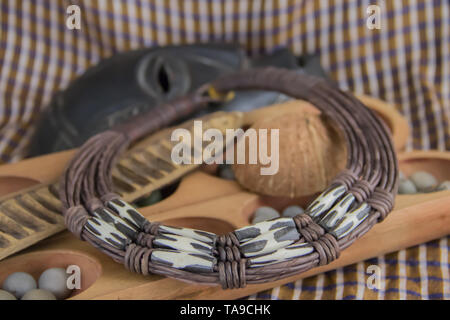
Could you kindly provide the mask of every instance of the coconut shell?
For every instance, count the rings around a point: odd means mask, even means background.
[[[279,171],[273,175],[261,175],[260,167],[269,167],[260,163],[259,158],[257,164],[248,164],[248,141],[246,141],[246,164],[234,164],[233,168],[237,181],[248,190],[261,194],[270,196],[295,198],[310,195],[323,190],[338,173],[345,167],[346,155],[346,145],[342,134],[329,119],[327,119],[318,112],[311,112],[310,107],[304,108],[306,103],[301,101],[289,102],[288,110],[284,109],[280,114],[271,113],[267,118],[259,117],[250,127],[259,132],[259,129],[268,129],[268,153],[271,149],[270,136],[272,129],[279,129]]]

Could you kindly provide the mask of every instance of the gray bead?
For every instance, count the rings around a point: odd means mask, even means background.
[[[231,166],[232,165],[223,165],[219,167],[219,176],[224,179],[229,180],[235,180],[235,177],[234,172]]]
[[[401,194],[413,194],[417,193],[417,189],[415,185],[412,181],[407,179],[408,180],[400,180],[399,184],[398,193]]]
[[[294,205],[288,207],[283,210],[282,215],[284,217],[294,217],[299,214],[301,214],[305,211],[299,206]]]
[[[48,291],[52,293],[57,299],[63,299],[67,298],[70,294],[72,290],[67,287],[67,280],[69,276],[64,268],[51,268],[44,271],[39,278],[38,285],[39,289],[43,289]]]
[[[270,207],[265,206],[258,208],[255,212],[252,221],[252,225],[260,222],[277,218],[280,216],[278,212],[274,209]]]
[[[0,300],[17,300],[17,298],[13,295],[7,291],[4,290],[0,290]]]
[[[399,171],[399,179],[400,181],[403,180],[407,179],[405,175],[402,171]]]
[[[411,175],[409,179],[412,181],[420,192],[429,192],[434,190],[438,183],[435,177],[429,173],[422,171],[417,171]]]
[[[450,190],[450,180],[446,180],[448,181],[445,181],[439,184],[439,185],[436,189],[436,191]]]
[[[10,275],[5,279],[1,288],[13,294],[16,298],[20,299],[27,292],[38,287],[35,280],[30,274],[23,272],[15,272]]]
[[[33,289],[29,291],[22,297],[21,301],[22,300],[57,300],[55,296],[50,292],[46,290],[40,289]]]

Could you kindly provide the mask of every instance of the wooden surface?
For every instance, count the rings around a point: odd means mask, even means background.
[[[77,239],[65,230],[15,255],[0,262],[0,284],[8,274],[17,271],[26,271],[36,275],[50,265],[59,266],[74,264],[80,265],[84,279],[82,290],[75,292],[71,299],[234,299],[304,277],[427,241],[450,233],[450,190],[432,193],[397,197],[394,210],[384,222],[377,225],[348,249],[343,252],[340,258],[329,265],[314,269],[302,274],[275,282],[259,285],[250,285],[245,288],[236,290],[223,290],[218,287],[207,287],[185,283],[175,280],[153,275],[146,277],[128,272],[123,266],[116,263],[87,244]],[[296,203],[304,206],[309,199],[305,198],[292,200],[262,197],[246,192],[233,181],[227,181],[201,171],[196,171],[183,178],[176,191],[170,196],[157,204],[139,210],[152,221],[161,221],[167,224],[201,229],[221,234],[249,224],[249,219],[254,210],[261,205],[271,205],[280,210],[289,204]],[[73,151],[23,161],[16,164],[0,167],[0,183],[4,192],[15,191],[36,182],[47,184],[57,179]],[[439,180],[450,179],[450,152],[413,152],[399,155],[401,168],[406,174],[418,169],[424,169],[434,173]],[[395,120],[390,124],[391,132],[398,133]],[[398,147],[405,144],[402,139],[397,139]],[[15,177],[19,178],[16,183],[12,183]],[[248,116],[258,116],[257,112]]]
[[[343,252],[340,258],[329,265],[314,269],[302,274],[275,282],[259,285],[251,285],[245,288],[236,290],[222,290],[218,287],[207,287],[189,284],[155,275],[146,277],[128,272],[123,266],[116,263],[87,244],[78,240],[69,232],[62,232],[40,243],[13,257],[0,262],[0,282],[10,273],[25,265],[24,261],[34,261],[35,267],[42,269],[38,262],[47,265],[47,260],[61,261],[60,255],[64,255],[67,265],[76,264],[82,261],[96,261],[82,266],[82,274],[86,273],[88,277],[93,273],[99,276],[94,283],[71,299],[234,299],[304,277],[427,241],[450,233],[450,191],[442,191],[434,193],[398,196],[394,210],[384,222],[377,225],[349,248]],[[181,183],[173,195],[157,204],[139,210],[152,221],[161,221],[168,224],[198,228],[219,233],[223,233],[248,224],[248,220],[254,209],[263,204],[281,208],[292,202],[304,204],[308,199],[297,200],[269,199],[243,191],[234,181],[227,181],[200,171],[188,175]],[[424,162],[428,163],[427,168],[436,168],[438,179],[450,179],[450,152],[416,152],[400,155],[402,168],[413,171],[415,163],[422,170]],[[38,258],[43,252],[47,255],[46,259]],[[101,269],[101,273],[96,270]]]

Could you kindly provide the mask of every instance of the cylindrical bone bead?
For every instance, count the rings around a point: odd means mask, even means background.
[[[258,267],[272,264],[285,261],[304,256],[308,254],[313,252],[313,247],[308,243],[302,243],[300,244],[293,244],[262,256],[256,257],[249,259],[250,263],[250,267]]]
[[[348,211],[350,207],[354,202],[355,198],[353,194],[349,193],[336,203],[325,215],[320,222],[320,225],[328,229],[333,227]]]
[[[204,242],[182,236],[170,234],[170,235],[166,234],[164,235],[160,235],[156,236],[153,242],[154,247],[156,247],[175,250],[194,253],[213,255],[213,247],[210,245]]]
[[[216,241],[217,236],[213,233],[208,232],[204,231],[186,228],[176,227],[161,225],[160,225],[158,229],[158,232],[164,234],[173,234],[186,237],[193,239],[212,245],[214,245]]]
[[[318,217],[331,208],[336,201],[346,192],[346,188],[342,185],[334,185],[327,189],[314,200],[312,204],[307,207],[306,213],[313,218]]]
[[[277,249],[285,247],[291,244],[300,238],[300,236],[296,228],[290,227],[284,227],[286,228],[272,230],[262,234],[253,239],[241,244],[240,247],[242,254],[247,257],[250,257],[259,255],[277,250]]]
[[[351,211],[345,214],[343,218],[331,231],[331,232],[338,240],[344,237],[352,231],[362,222],[367,218],[370,212],[371,208],[367,203],[362,203]]]
[[[116,248],[123,250],[131,241],[127,236],[118,230],[113,226],[101,220],[94,217],[92,217],[87,220],[85,227],[84,226],[85,230],[93,235],[99,239],[107,243]]]
[[[129,223],[135,226],[139,229],[142,228],[146,220],[134,207],[124,201],[120,199],[115,199],[107,202],[107,206],[115,212],[122,218]]]
[[[128,223],[125,219],[122,218],[117,215],[111,210],[107,208],[97,208],[93,213],[94,216],[106,222],[115,226],[117,230],[121,231],[122,233],[126,235],[130,238],[134,240],[136,238],[138,231],[137,227],[133,224]]]
[[[291,218],[281,218],[272,220],[260,222],[256,224],[238,229],[233,232],[241,243],[247,241],[256,237],[271,230],[273,230],[288,227],[296,227],[294,220]]]
[[[197,254],[178,251],[169,250],[161,249],[157,249],[152,251],[150,258],[150,262],[169,266],[178,269],[194,272],[207,273],[213,272],[216,259],[206,255]]]

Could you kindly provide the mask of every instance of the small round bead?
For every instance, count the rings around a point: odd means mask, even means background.
[[[299,214],[301,214],[305,211],[299,206],[294,205],[288,207],[283,210],[282,215],[284,217],[294,217]]]
[[[399,180],[403,180],[407,179],[405,175],[402,171],[399,171]]]
[[[70,295],[71,291],[67,286],[67,280],[69,276],[64,268],[50,268],[43,272],[39,278],[38,283],[39,289],[43,289],[48,291],[52,293],[57,299],[65,299]]]
[[[413,182],[418,190],[418,191],[423,192],[429,192],[434,190],[438,183],[435,177],[429,173],[428,173],[424,171],[417,171],[411,175],[409,179]]]
[[[232,165],[223,165],[219,167],[219,176],[224,179],[229,180],[235,180],[235,177],[234,172],[231,166]]]
[[[264,206],[263,207],[259,207],[255,212],[252,220],[252,224],[255,224],[260,222],[269,220],[277,218],[280,216],[277,210],[274,209],[270,207]]]
[[[13,294],[16,298],[20,299],[27,292],[38,287],[35,280],[30,274],[23,272],[15,272],[8,276],[4,281],[2,287],[5,290]]]
[[[0,288],[0,300],[17,300],[17,298],[9,292],[4,290],[1,290]]]
[[[407,179],[408,180],[401,180],[399,183],[398,193],[401,194],[413,194],[417,193],[417,189],[415,185],[412,181]]]
[[[450,190],[450,180],[446,180],[448,181],[445,181],[439,184],[439,185],[436,189],[436,191]]]
[[[50,292],[46,290],[40,289],[33,289],[29,291],[22,297],[21,301],[22,300],[57,300],[55,296]]]

